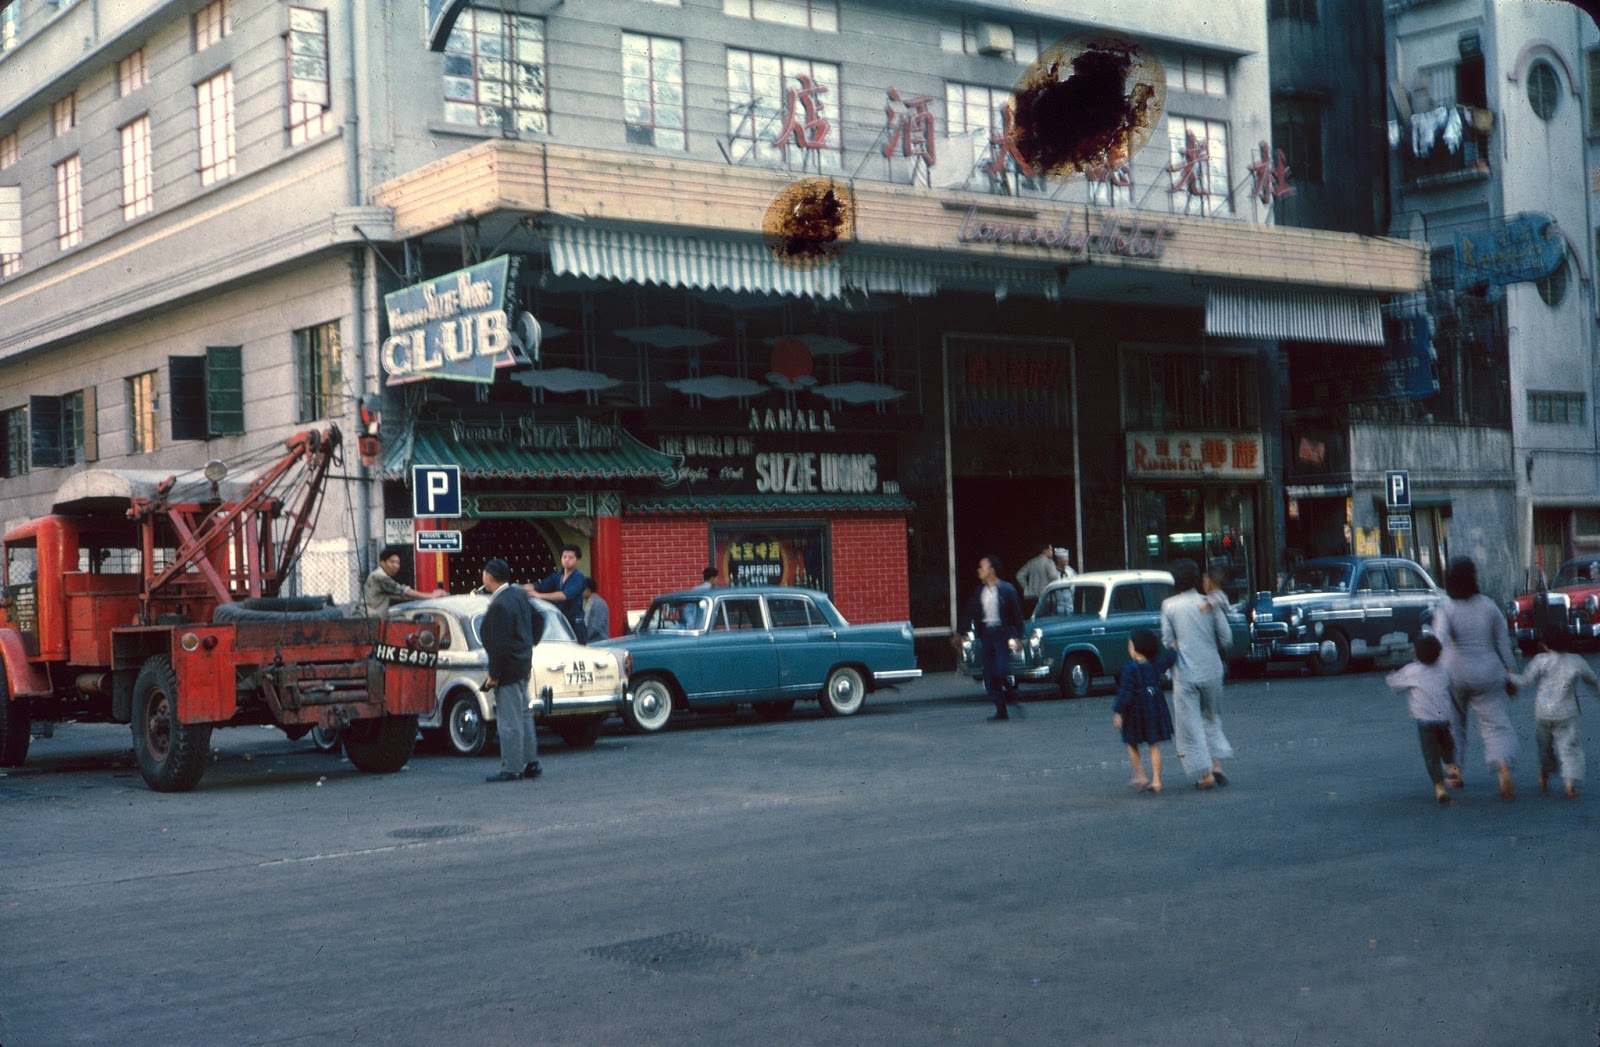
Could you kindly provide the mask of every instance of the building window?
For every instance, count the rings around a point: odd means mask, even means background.
[[[1600,135],[1600,49],[1591,49],[1585,53],[1585,66],[1587,93],[1587,129],[1591,136]]]
[[[22,191],[20,185],[0,186],[0,281],[17,275],[21,268],[22,236]]]
[[[797,151],[802,164],[813,156],[819,170],[841,170],[842,149],[838,115],[840,91],[839,66],[800,58],[730,49],[727,54],[730,157],[736,162],[752,161],[786,165]],[[799,147],[803,141],[819,142],[820,148]],[[808,79],[811,93],[807,94],[802,76]],[[786,141],[784,149],[775,143]]]
[[[197,121],[199,140],[199,170],[202,186],[210,185],[236,174],[236,164],[233,103],[233,80],[231,70],[227,70],[196,86]]]
[[[204,356],[168,356],[171,428],[173,440],[204,440],[219,436],[244,433],[244,412],[242,370],[242,348],[238,346],[213,346],[206,348]]]
[[[837,32],[839,16],[837,0],[723,0],[724,13],[729,16],[751,19],[819,31]]]
[[[1186,54],[1181,61],[1176,87],[1188,93],[1201,94],[1219,98],[1227,96],[1227,76],[1225,63],[1219,58]]]
[[[1560,83],[1558,75],[1552,65],[1547,61],[1540,59],[1533,62],[1527,73],[1527,92],[1530,105],[1534,112],[1542,121],[1549,122],[1553,117],[1559,106],[1560,98]]]
[[[1269,0],[1269,20],[1290,19],[1312,24],[1318,23],[1318,7],[1317,0]]]
[[[500,129],[506,132],[546,133],[548,129],[548,107],[545,60],[545,25],[542,19],[472,8],[463,12],[448,40],[444,55],[444,118],[453,123]]]
[[[0,434],[5,442],[3,463],[6,477],[24,476],[29,470],[29,428],[28,411],[26,407],[18,407],[0,412],[0,419],[4,420],[0,427]]]
[[[682,42],[675,40],[624,32],[622,39],[623,93],[627,138],[630,143],[682,150],[686,148],[685,128],[686,120]]]
[[[288,94],[288,125],[291,145],[298,145],[332,131],[331,95],[326,11],[297,7],[289,7],[289,30],[285,37],[286,47]]]
[[[120,129],[121,147],[120,153],[122,184],[122,212],[124,220],[130,220],[151,212],[153,208],[153,168],[151,152],[151,127],[148,115],[143,115]]]
[[[1581,393],[1528,390],[1527,395],[1528,422],[1538,424],[1583,425],[1585,420],[1585,394]]]
[[[119,97],[126,97],[149,83],[149,73],[143,48],[139,48],[117,62],[117,80]]]
[[[18,163],[20,156],[19,141],[17,131],[12,131],[0,137],[0,170],[4,170]]]
[[[1011,93],[1006,89],[956,83],[946,83],[947,112],[946,123],[949,135],[995,135],[1000,133],[1003,127],[1002,109],[1011,101]]]
[[[61,137],[77,126],[76,92],[72,92],[53,104],[52,109],[52,121],[53,133],[55,137]]]
[[[1041,35],[1038,30],[1028,27],[1015,27],[982,19],[963,18],[958,25],[947,25],[940,29],[940,48],[947,52],[1005,58],[1021,64],[1029,64],[1036,61],[1041,50]]]
[[[194,17],[194,48],[196,52],[203,50],[227,36],[231,30],[231,21],[227,0],[214,0],[198,12]]]
[[[1125,353],[1124,419],[1126,429],[1211,430],[1251,431],[1260,428],[1259,383],[1254,357],[1136,351]]]
[[[151,453],[159,448],[159,402],[157,392],[157,371],[151,370],[125,379],[125,394],[127,406],[128,454]]]
[[[1273,147],[1284,151],[1293,178],[1303,183],[1321,184],[1324,178],[1323,143],[1323,117],[1321,105],[1313,101],[1279,96],[1273,100]]]
[[[297,422],[304,423],[330,417],[338,410],[342,395],[342,373],[338,323],[328,323],[295,331],[293,335],[298,392],[297,403]]]
[[[89,388],[58,396],[30,396],[29,415],[31,465],[41,468],[69,466],[92,460],[98,456],[94,434],[94,388]]]
[[[83,241],[83,208],[81,166],[81,156],[75,155],[55,166],[58,228],[58,246],[63,250],[75,247]]]
[[[1228,159],[1227,123],[1184,117],[1168,116],[1170,153],[1169,172],[1172,182],[1170,197],[1174,210],[1188,214],[1228,214],[1232,212]]]
[[[21,3],[10,3],[0,9],[0,54],[16,47],[18,40],[18,12]]]
[[[1550,275],[1536,281],[1535,286],[1542,300],[1551,308],[1558,307],[1564,299],[1570,279],[1569,263],[1564,256],[1561,263]]]

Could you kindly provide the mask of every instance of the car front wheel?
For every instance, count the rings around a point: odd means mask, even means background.
[[[490,725],[483,717],[477,696],[464,692],[453,692],[449,700],[444,715],[445,736],[451,752],[461,756],[477,756],[485,750],[489,739]]]
[[[645,677],[635,682],[632,701],[624,706],[624,719],[630,729],[638,733],[653,733],[662,729],[669,720],[672,710],[672,691],[665,681],[656,677]]]
[[[1318,651],[1311,659],[1310,668],[1316,676],[1333,676],[1344,672],[1350,663],[1350,649],[1348,639],[1337,629],[1330,629],[1324,633],[1320,641]]]
[[[1089,694],[1093,678],[1092,664],[1083,656],[1074,656],[1067,661],[1063,669],[1060,685],[1062,696],[1069,699],[1086,698]]]
[[[823,714],[829,716],[847,716],[856,713],[865,702],[866,688],[861,672],[851,667],[844,666],[834,669],[827,679],[820,697]]]

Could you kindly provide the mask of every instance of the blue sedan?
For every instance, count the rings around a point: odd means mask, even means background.
[[[752,704],[761,717],[775,721],[788,715],[797,700],[818,700],[825,716],[847,716],[858,711],[873,688],[918,678],[910,622],[850,625],[821,591],[787,587],[695,589],[657,597],[632,634],[597,646],[625,646],[633,658],[632,695],[624,710],[624,719],[636,732],[660,731],[675,710],[716,708]]]

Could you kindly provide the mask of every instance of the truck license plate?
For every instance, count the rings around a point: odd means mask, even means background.
[[[437,652],[420,650],[388,644],[377,644],[375,650],[375,658],[381,662],[432,668],[437,665]]]

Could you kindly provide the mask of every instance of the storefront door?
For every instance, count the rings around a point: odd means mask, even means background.
[[[1130,541],[1130,566],[1165,570],[1180,557],[1194,560],[1204,571],[1222,571],[1230,600],[1238,601],[1261,587],[1271,588],[1271,579],[1259,580],[1255,569],[1256,495],[1253,488],[1235,485],[1160,486],[1134,487],[1131,494]]]

